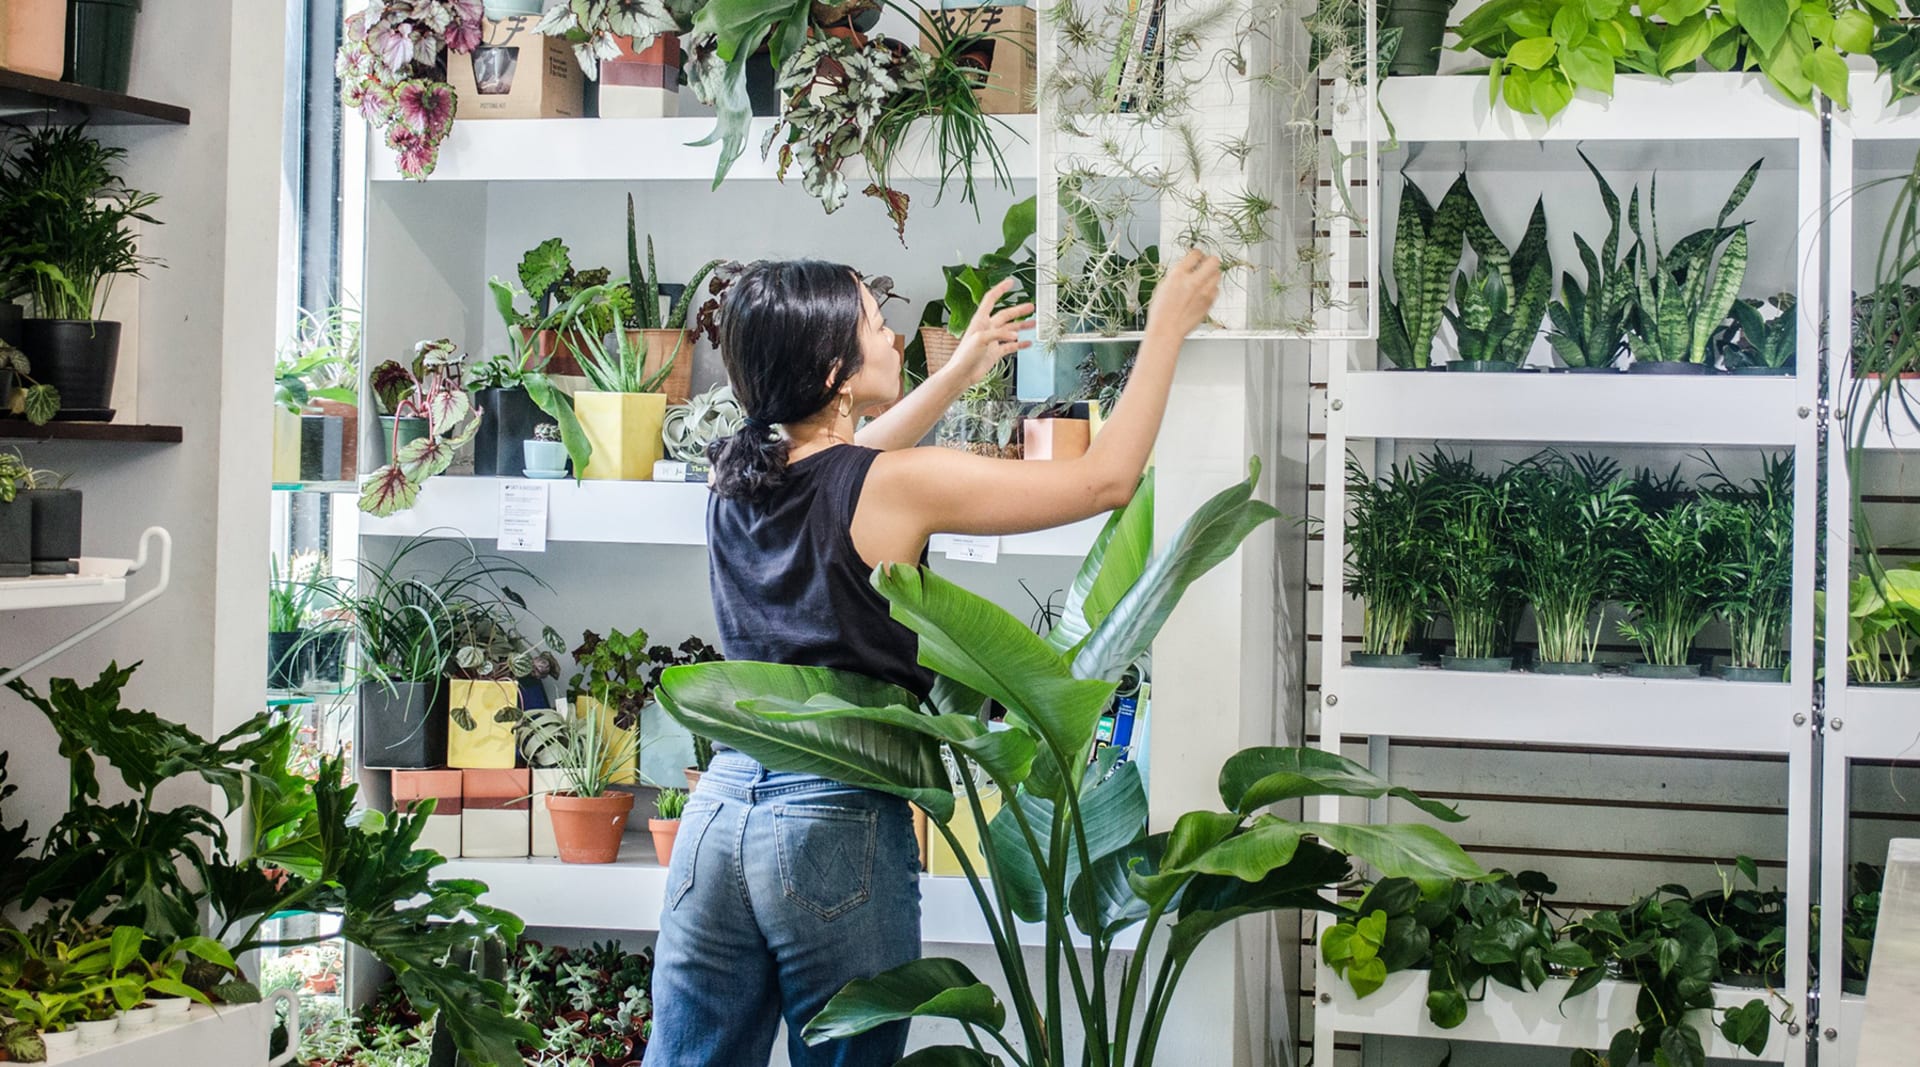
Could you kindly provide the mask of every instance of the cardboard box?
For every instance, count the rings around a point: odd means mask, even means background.
[[[975,91],[983,111],[990,114],[1021,114],[1033,112],[1033,91],[1037,79],[1035,14],[1032,8],[1021,6],[950,7],[925,13],[928,20],[941,19],[953,34],[974,38],[959,57],[962,64],[986,71],[986,84]],[[923,31],[920,47],[931,51],[937,48]]]
[[[450,679],[449,687],[448,766],[462,769],[510,769],[516,766],[518,754],[514,723],[500,720],[500,711],[519,708],[520,696],[517,684],[512,681]]]
[[[471,858],[520,858],[530,855],[531,837],[531,776],[528,770],[470,769],[462,771],[463,798],[460,855]]]
[[[584,116],[585,77],[570,47],[562,38],[542,36],[533,32],[539,16],[513,16],[506,19],[485,21],[482,44],[470,54],[451,56],[447,77],[457,97],[456,121],[475,119],[534,119]]]
[[[435,801],[433,814],[426,817],[426,824],[416,847],[432,850],[448,858],[459,857],[462,846],[462,821],[463,789],[462,772],[455,770],[435,770],[419,771],[397,770],[392,773],[391,787],[393,810],[400,813],[409,810],[418,802],[429,799]]]
[[[532,789],[531,854],[536,857],[558,857],[559,853],[553,830],[550,813],[546,803],[548,794],[568,789],[568,779],[563,771],[552,768],[532,768],[531,773]]]

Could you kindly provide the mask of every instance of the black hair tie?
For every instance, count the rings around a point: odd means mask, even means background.
[[[755,416],[748,416],[744,421],[744,428],[752,432],[759,437],[765,437],[773,433],[774,423],[769,420]]]

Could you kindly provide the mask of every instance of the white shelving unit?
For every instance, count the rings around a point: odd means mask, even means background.
[[[170,585],[172,537],[164,527],[148,527],[142,534],[135,559],[85,559],[81,566],[90,573],[0,580],[0,612],[111,604],[120,605],[116,610],[78,630],[43,652],[10,669],[0,669],[0,685],[4,685],[110,627],[164,594]],[[146,570],[153,545],[157,547],[158,577],[151,588],[128,601],[126,576]]]
[[[1820,406],[1816,360],[1804,357],[1794,378],[1424,373],[1360,369],[1375,362],[1368,343],[1334,342],[1329,346],[1325,457],[1320,748],[1339,753],[1344,739],[1366,737],[1376,773],[1386,773],[1387,737],[1440,739],[1508,746],[1609,747],[1785,755],[1790,785],[1787,851],[1788,959],[1807,958],[1815,859],[1811,820],[1815,774],[1812,684]],[[1354,440],[1370,441],[1383,459],[1401,442],[1532,444],[1575,447],[1761,447],[1792,450],[1796,465],[1790,684],[1738,684],[1709,679],[1680,681],[1355,668],[1347,665],[1343,460]],[[1682,192],[1669,170],[1709,170],[1707,195],[1721,199],[1746,163],[1759,154],[1780,198],[1779,172],[1792,169],[1793,218],[1815,218],[1822,205],[1821,125],[1817,117],[1785,103],[1751,75],[1693,74],[1671,82],[1621,75],[1610,102],[1580,97],[1552,124],[1491,105],[1483,77],[1392,78],[1383,83],[1380,102],[1407,157],[1429,169],[1464,165],[1488,205],[1487,171],[1496,173],[1504,209],[1573,182],[1599,200],[1573,149],[1583,150],[1604,173],[1660,168],[1664,240],[1711,222],[1713,208],[1671,207]],[[1490,984],[1459,1029],[1442,1031],[1427,1020],[1424,972],[1391,976],[1387,987],[1364,999],[1322,962],[1315,977],[1314,1063],[1332,1064],[1337,1033],[1423,1037],[1566,1048],[1601,1048],[1634,1018],[1636,986],[1610,982],[1560,1008],[1561,982],[1529,994]],[[1788,982],[1772,1005],[1795,1022],[1775,1028],[1764,1060],[1802,1065],[1810,1050],[1801,1025],[1809,1004],[1806,974],[1789,966]],[[1794,288],[1805,295],[1820,292],[1818,228],[1803,225],[1792,239]],[[1816,353],[1818,320],[1804,311],[1799,320],[1798,352]],[[1727,988],[1722,1003],[1745,1003],[1759,992]],[[1709,1056],[1733,1054],[1709,1026]],[[1322,800],[1318,818],[1340,821],[1340,804]],[[1571,240],[1555,220],[1549,209],[1549,240]],[[1393,220],[1383,211],[1375,230],[1390,236]],[[1755,218],[1760,212],[1751,200],[1735,218]],[[1568,264],[1555,244],[1555,279]],[[1613,181],[1623,203],[1631,182]],[[1343,128],[1350,138],[1364,135],[1356,122]],[[1378,803],[1367,818],[1390,817]]]
[[[117,578],[63,575],[0,579],[0,612],[11,611],[121,603],[126,597],[126,579]]]

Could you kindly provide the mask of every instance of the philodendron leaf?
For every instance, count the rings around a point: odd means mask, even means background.
[[[810,1045],[856,1036],[881,1025],[919,1017],[945,1018],[996,1031],[1005,1024],[1005,1009],[990,987],[979,981],[965,965],[952,959],[933,958],[914,961],[871,978],[850,982],[803,1028],[802,1037]]]
[[[952,816],[954,800],[950,781],[933,737],[888,723],[858,719],[795,722],[779,721],[746,709],[743,704],[766,699],[802,702],[828,693],[858,708],[910,707],[918,702],[907,690],[855,674],[822,668],[736,661],[679,665],[663,671],[657,695],[666,711],[692,733],[739,750],[771,769],[819,775],[851,785],[892,793],[915,802],[943,822]]]
[[[1335,753],[1311,748],[1264,747],[1247,749],[1229,758],[1220,771],[1219,788],[1223,804],[1244,816],[1259,809],[1283,800],[1315,796],[1340,796],[1373,799],[1389,795],[1407,801],[1426,813],[1447,822],[1460,822],[1466,817],[1450,806],[1423,798],[1411,790],[1394,786],[1357,763]]]

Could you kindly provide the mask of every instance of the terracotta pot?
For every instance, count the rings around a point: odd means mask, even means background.
[[[1089,446],[1091,434],[1091,423],[1085,419],[1044,418],[1023,420],[1024,460],[1069,460],[1084,456]]]
[[[694,359],[695,339],[689,330],[642,330],[629,332],[630,340],[637,336],[643,338],[646,346],[645,371],[650,375],[657,372],[670,355],[674,358],[674,363],[660,389],[667,397],[669,404],[683,404],[688,402],[691,392],[691,381]]]
[[[680,819],[666,820],[650,817],[648,824],[653,840],[658,861],[663,866],[669,865],[675,841],[680,824]]]
[[[689,796],[696,790],[704,772],[694,767],[689,767],[685,769],[685,774],[688,785]]]
[[[950,361],[958,347],[960,339],[951,334],[946,328],[935,326],[921,326],[920,331],[929,376],[936,373]]]
[[[5,49],[0,61],[8,69],[48,79],[60,79],[64,70],[68,11],[68,0],[11,0],[0,6],[0,30],[0,48]]]
[[[612,863],[618,859],[622,840],[633,803],[632,793],[614,792],[593,799],[560,792],[547,798],[560,858],[565,863],[596,864]]]
[[[541,368],[547,375],[582,376],[582,371],[577,361],[561,342],[557,330],[541,330],[538,335],[536,353]],[[517,327],[523,343],[528,332],[527,327]]]

